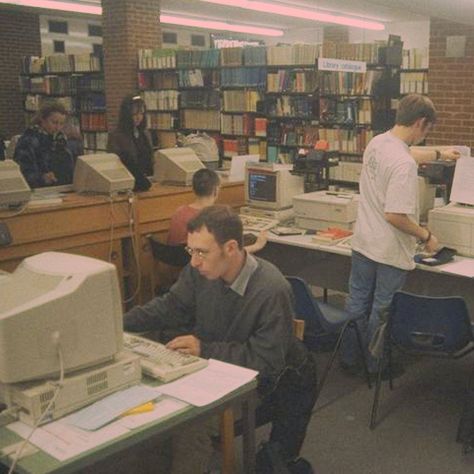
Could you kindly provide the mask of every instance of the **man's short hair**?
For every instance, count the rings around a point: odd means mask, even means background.
[[[195,217],[187,223],[187,232],[192,233],[199,230],[204,227],[213,235],[217,243],[221,246],[230,240],[236,240],[240,249],[242,248],[243,236],[243,228],[242,223],[238,215],[230,206],[224,205],[214,205],[205,208]]]
[[[194,173],[192,181],[192,185],[194,193],[199,197],[205,197],[212,196],[215,192],[220,183],[219,177],[215,171],[205,168],[200,169]]]
[[[419,118],[426,118],[428,123],[436,123],[436,110],[432,101],[428,97],[417,94],[411,94],[406,96],[400,101],[396,116],[396,125],[406,126],[408,127],[414,124]]]

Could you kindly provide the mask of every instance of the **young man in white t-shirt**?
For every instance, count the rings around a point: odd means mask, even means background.
[[[436,112],[432,101],[424,96],[413,94],[401,99],[397,113],[395,126],[389,131],[377,136],[370,141],[364,153],[360,185],[360,199],[356,224],[352,241],[352,265],[349,286],[350,290],[346,310],[351,318],[359,318],[361,331],[366,349],[380,323],[380,315],[390,304],[395,292],[402,288],[408,272],[415,267],[414,257],[417,240],[423,242],[428,252],[436,251],[439,242],[429,229],[418,224],[418,196],[417,163],[408,146],[420,143],[432,128],[436,120]],[[343,346],[342,364],[344,368],[355,369],[358,364],[354,334],[348,334]],[[368,354],[369,372],[376,373],[377,360]]]

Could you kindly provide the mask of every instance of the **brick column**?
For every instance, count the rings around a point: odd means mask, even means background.
[[[323,27],[323,42],[347,43],[349,42],[349,32],[348,27],[344,26],[334,25],[328,25]]]
[[[19,81],[21,58],[28,55],[41,55],[41,47],[39,18],[38,14],[33,13],[23,10],[17,10],[7,7],[0,7],[0,47],[1,69],[0,92],[0,130],[9,138],[13,135],[22,133],[25,127],[23,96],[20,92]]]
[[[104,64],[108,127],[111,131],[115,126],[117,121],[119,107],[123,96],[137,91],[137,55],[138,49],[147,48],[161,48],[161,29],[159,20],[160,10],[160,0],[102,0],[102,9]]]
[[[428,137],[428,143],[433,144],[456,144],[474,147],[474,26],[450,22],[443,20],[431,18],[430,29],[429,70],[428,76],[429,96],[433,101],[438,111],[438,119],[435,129]],[[448,36],[466,36],[466,47],[465,56],[460,58],[446,58],[446,40]]]

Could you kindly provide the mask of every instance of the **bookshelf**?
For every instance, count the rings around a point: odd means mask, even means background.
[[[330,149],[339,151],[342,165],[331,169],[331,173],[341,174],[341,181],[356,181],[364,147],[374,135],[390,128],[393,124],[394,112],[391,108],[393,98],[398,98],[400,93],[400,69],[393,58],[402,57],[397,43],[395,53],[386,42],[370,44],[354,44],[292,45],[181,51],[161,50],[144,50],[139,55],[139,86],[143,94],[159,92],[168,97],[172,95],[172,107],[167,106],[157,110],[149,109],[149,128],[175,135],[179,132],[205,131],[217,138],[222,160],[227,160],[236,154],[259,153],[262,160],[281,162],[293,162],[301,149],[311,149],[320,138],[329,141]],[[319,57],[363,61],[367,62],[367,71],[363,73],[318,71]],[[157,113],[161,114],[154,122],[151,117]]]
[[[107,142],[106,103],[105,105],[104,82],[102,70],[102,63],[99,57],[89,54],[64,55],[66,54],[41,57],[27,56],[22,59],[21,68],[21,74],[19,78],[20,90],[24,95],[25,122],[28,126],[32,116],[44,103],[52,101],[61,103],[74,118],[76,123],[80,127],[84,142],[85,152],[90,153],[98,151],[105,151]]]

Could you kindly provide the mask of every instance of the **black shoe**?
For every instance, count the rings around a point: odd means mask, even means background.
[[[363,367],[359,364],[358,363],[354,364],[348,364],[342,361],[340,361],[340,367],[343,371],[349,375],[356,376],[363,374]]]
[[[287,466],[288,469],[291,474],[314,474],[314,471],[312,467],[310,462],[305,459],[305,458],[300,457],[288,463]]]
[[[392,364],[392,379],[395,379],[399,377],[404,374],[405,371],[403,366],[400,364]],[[381,377],[382,381],[386,381],[390,379],[390,375],[389,368],[385,367],[382,371]],[[375,383],[377,380],[378,372],[369,372],[369,377],[371,381]]]

